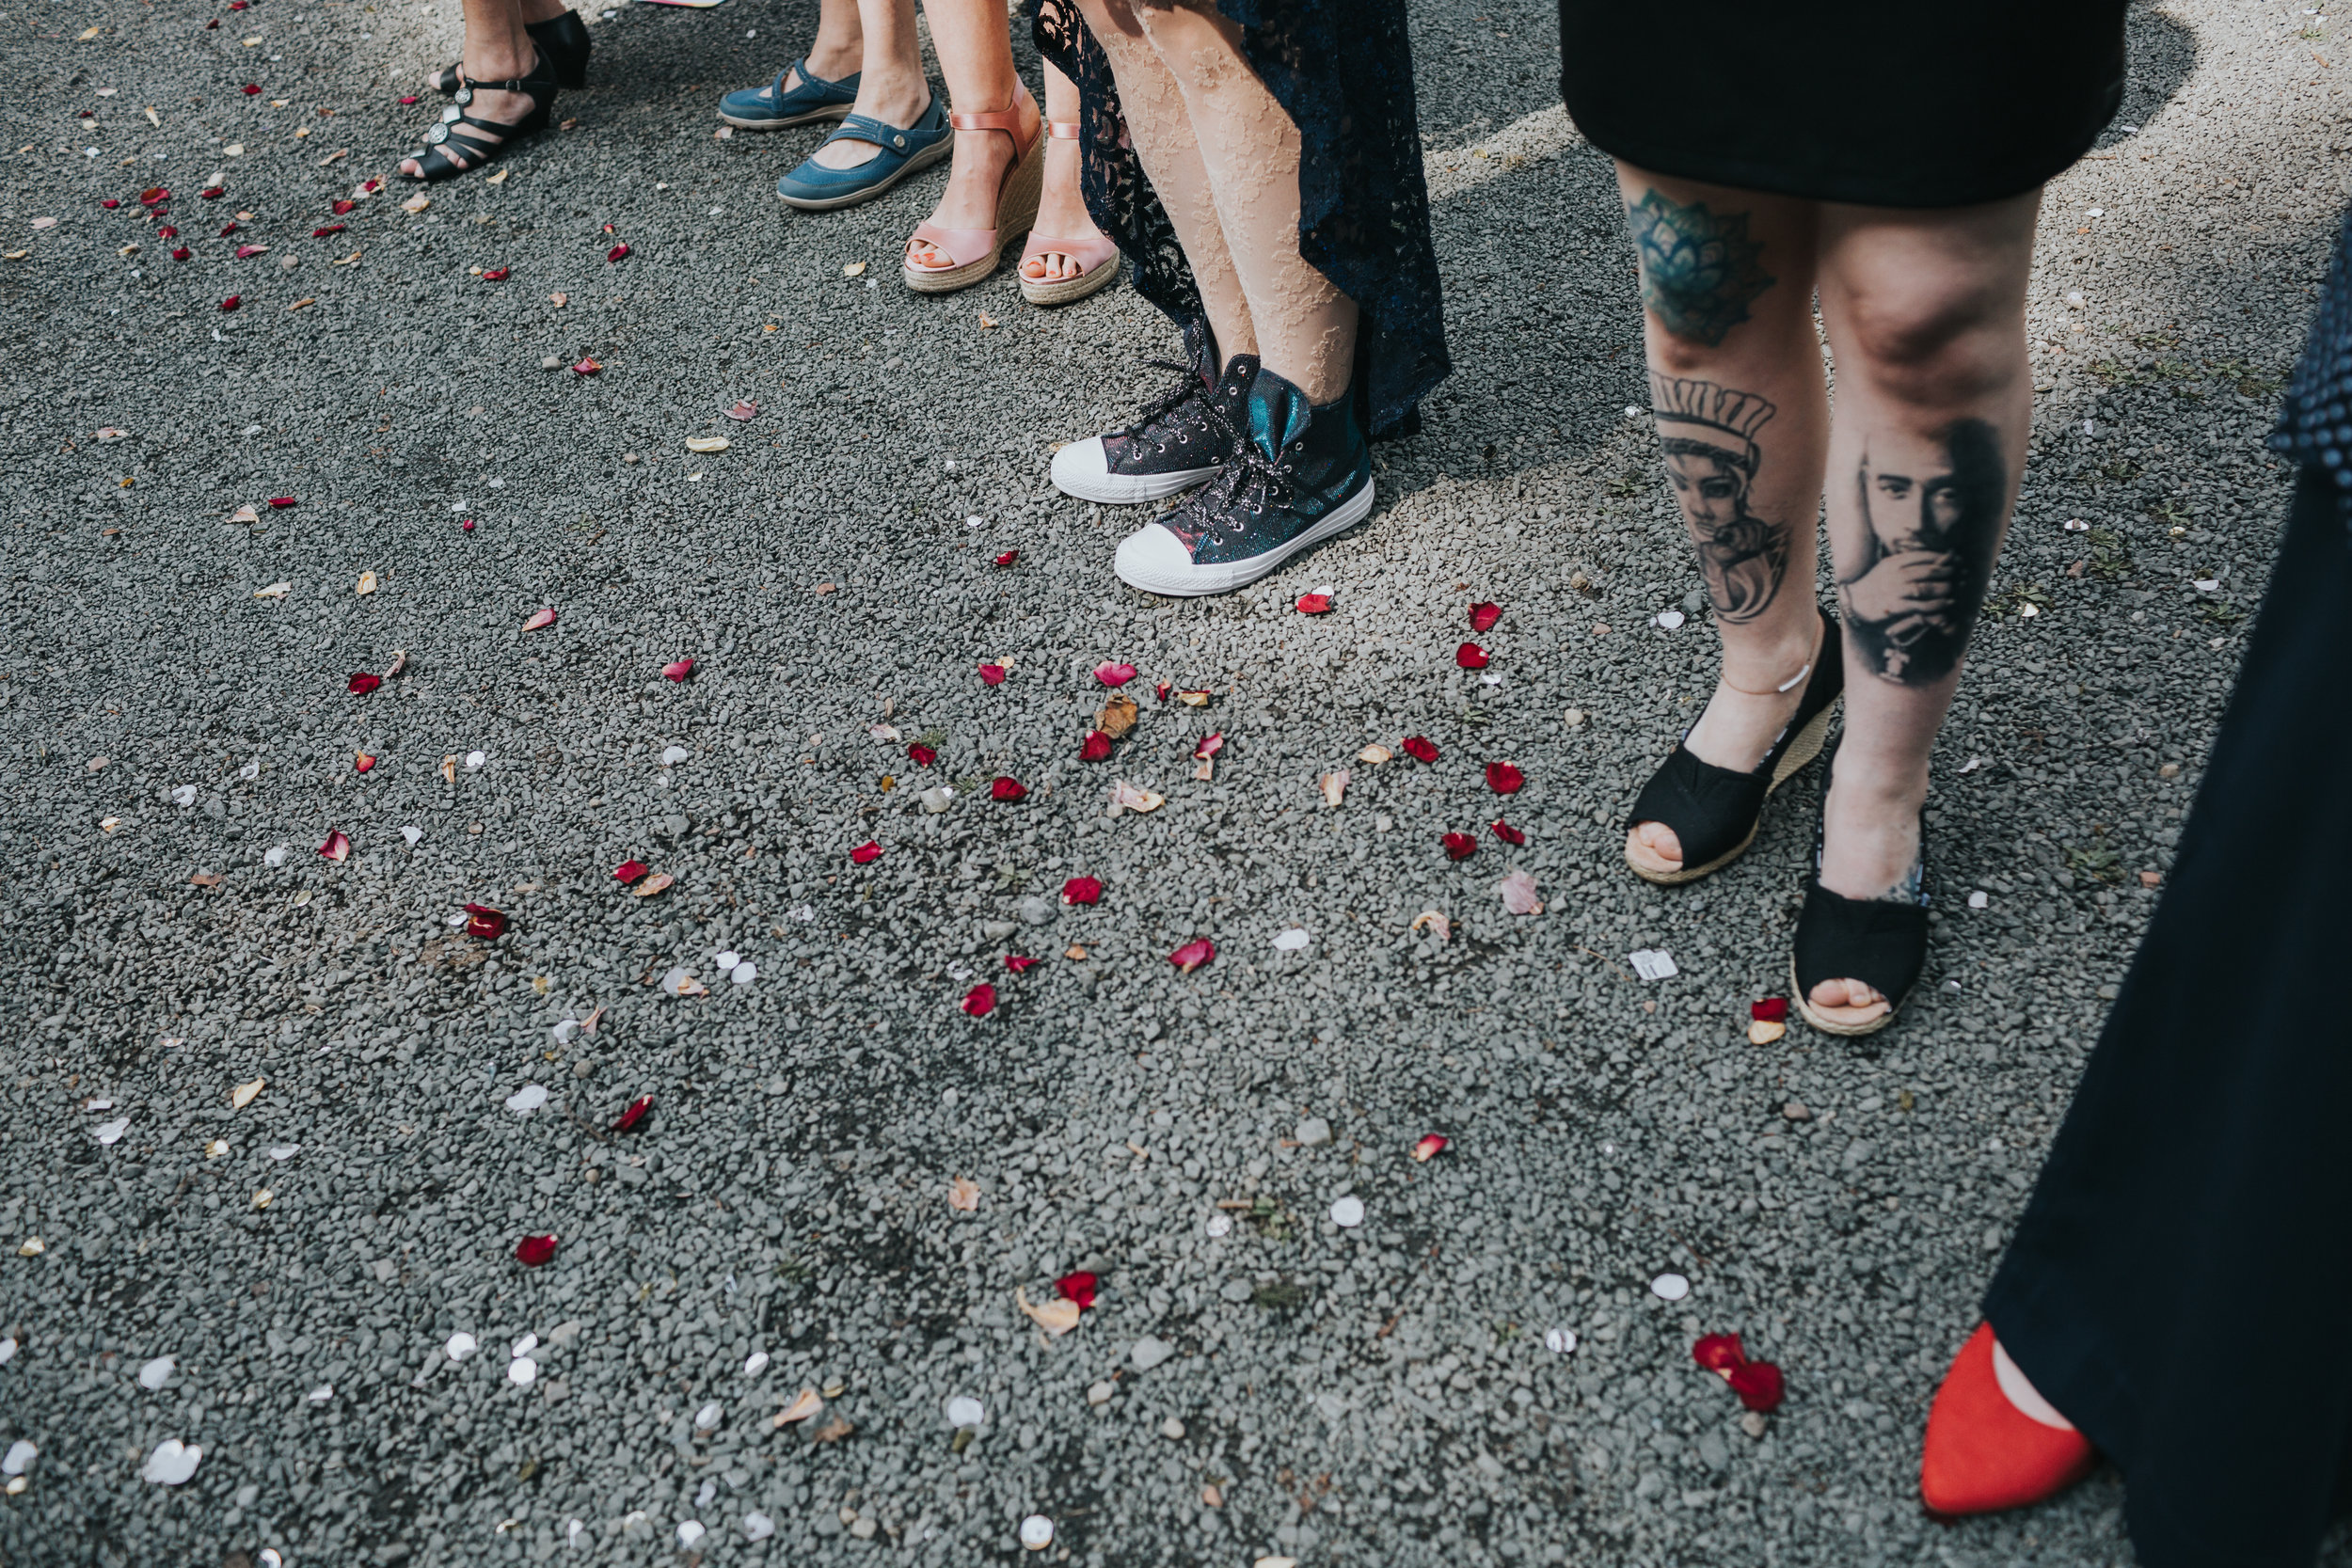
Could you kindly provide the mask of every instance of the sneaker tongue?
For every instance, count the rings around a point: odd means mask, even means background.
[[[1249,390],[1248,404],[1250,438],[1270,462],[1307,427],[1311,410],[1303,392],[1278,375],[1261,368]]]

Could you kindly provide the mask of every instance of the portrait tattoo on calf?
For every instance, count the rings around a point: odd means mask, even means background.
[[[1994,426],[1965,418],[1929,436],[1879,430],[1868,435],[1856,476],[1859,508],[1866,530],[1863,559],[1837,587],[1849,641],[1873,673],[1891,682],[1913,687],[1931,684],[1956,669],[1987,589],[2008,494],[2008,474]]]
[[[1652,375],[1648,378],[1665,468],[1699,559],[1708,595],[1720,621],[1737,624],[1755,620],[1773,602],[1782,585],[1791,549],[1787,525],[1759,517],[1752,509],[1752,489],[1761,454],[1756,437],[1776,410],[1766,398],[1699,380]]]
[[[1711,214],[1704,201],[1680,207],[1652,188],[1628,210],[1629,225],[1640,262],[1643,302],[1670,333],[1710,345],[1720,344],[1734,325],[1749,319],[1748,305],[1776,281],[1758,265],[1763,245],[1747,237],[1747,214]]]

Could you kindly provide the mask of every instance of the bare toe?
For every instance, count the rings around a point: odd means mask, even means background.
[[[1656,822],[1642,822],[1628,834],[1627,858],[1640,868],[1661,874],[1669,874],[1682,870],[1682,859],[1677,837],[1670,828]]]
[[[1891,1010],[1890,1005],[1879,991],[1865,983],[1850,979],[1830,979],[1817,983],[1807,997],[1815,1012],[1832,1022],[1846,1024],[1864,1024],[1883,1016]]]

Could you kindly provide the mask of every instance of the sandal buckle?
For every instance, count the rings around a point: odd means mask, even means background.
[[[436,124],[429,128],[423,138],[429,147],[441,145],[447,138],[449,134],[449,125],[445,122]]]

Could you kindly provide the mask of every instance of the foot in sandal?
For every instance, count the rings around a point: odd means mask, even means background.
[[[1018,269],[1023,296],[1034,305],[1054,306],[1072,303],[1111,284],[1117,277],[1119,255],[1116,245],[1096,228],[1085,205],[1081,188],[1080,124],[1075,121],[1048,121],[1043,178],[1044,183],[1035,230],[1030,235]]]
[[[907,244],[902,270],[910,288],[928,293],[948,292],[977,284],[992,273],[1006,245],[1025,235],[1035,224],[1042,181],[1043,118],[1025,86],[1018,84],[1010,108],[949,113],[956,134],[951,175],[932,217],[918,227]]]
[[[1809,879],[1792,946],[1791,981],[1802,1015],[1813,1028],[1847,1037],[1873,1033],[1890,1023],[1926,967],[1929,930],[1922,781],[1915,787],[1887,776],[1853,747],[1850,736],[1834,763],[1822,801],[1816,874]]]

